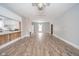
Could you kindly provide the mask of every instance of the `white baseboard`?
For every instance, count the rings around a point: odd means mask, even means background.
[[[79,46],[78,46],[75,44],[66,40],[61,37],[60,37],[55,34],[53,34],[54,36],[67,43],[77,49],[79,49]]]
[[[25,35],[23,36],[18,38],[8,42],[0,46],[0,49],[4,48],[9,45],[18,41],[19,40],[25,38],[23,37],[27,37],[27,35]]]

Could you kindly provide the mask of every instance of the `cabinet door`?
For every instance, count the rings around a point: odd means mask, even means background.
[[[14,34],[16,33],[12,33],[9,35],[10,39],[8,40],[12,40],[15,39],[15,35]]]
[[[21,36],[21,32],[17,32],[17,37],[20,37]]]
[[[0,44],[1,46],[4,42],[4,35],[0,35]]]
[[[9,34],[10,40],[13,40],[21,36],[21,32],[17,32]]]
[[[5,35],[0,35],[0,45],[4,44],[4,43],[8,42],[8,35],[7,34]]]
[[[9,36],[10,35],[6,34],[4,36],[4,41],[5,43],[9,41]]]
[[[21,32],[17,32],[13,35],[15,35],[15,38],[17,38],[21,36]]]

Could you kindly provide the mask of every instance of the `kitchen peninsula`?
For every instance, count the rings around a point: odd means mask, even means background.
[[[17,30],[19,31],[6,31],[0,32],[0,45],[1,45],[8,42],[13,40],[21,36],[21,31]]]
[[[21,26],[22,20],[20,16],[12,11],[2,6],[0,6],[0,46],[13,40],[15,40],[21,36]]]

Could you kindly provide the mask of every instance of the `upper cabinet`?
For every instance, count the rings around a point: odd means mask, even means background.
[[[0,6],[0,15],[3,15],[4,16],[12,19],[21,21],[21,17],[15,13],[8,9],[2,6]]]

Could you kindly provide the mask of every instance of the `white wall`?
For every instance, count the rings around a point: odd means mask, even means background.
[[[79,4],[77,5],[74,7],[73,7],[70,9],[60,17],[59,18],[54,20],[53,22],[54,26],[54,33],[58,36],[76,45],[79,46]]]
[[[0,6],[0,15],[2,15],[12,19],[21,21],[21,17],[14,13],[8,9],[4,7]]]
[[[32,22],[31,19],[27,18],[29,17],[25,18],[23,16],[22,21],[22,36],[26,36],[27,35],[28,36],[30,31],[31,31]]]

